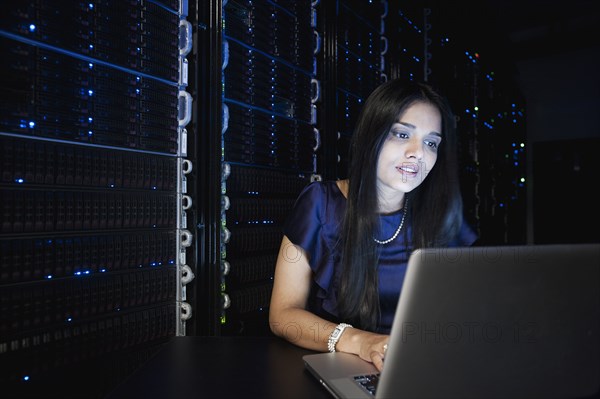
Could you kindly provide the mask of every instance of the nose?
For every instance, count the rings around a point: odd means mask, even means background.
[[[414,158],[420,161],[423,157],[424,150],[423,145],[424,145],[422,141],[420,139],[416,138],[411,138],[411,139],[407,144],[405,156],[408,158]]]

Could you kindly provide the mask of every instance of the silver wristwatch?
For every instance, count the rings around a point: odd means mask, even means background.
[[[353,326],[349,324],[345,323],[339,323],[335,328],[330,335],[328,339],[328,348],[329,352],[336,352],[336,345],[342,334],[347,327],[352,328]]]

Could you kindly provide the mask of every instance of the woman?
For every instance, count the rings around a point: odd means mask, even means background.
[[[423,83],[392,80],[381,85],[369,96],[362,109],[351,141],[348,180],[310,183],[301,193],[284,228],[284,235],[276,266],[269,318],[272,332],[304,348],[355,353],[381,370],[387,341],[410,253],[416,248],[471,245],[477,237],[463,221],[457,166],[455,120],[445,99],[429,86]]]

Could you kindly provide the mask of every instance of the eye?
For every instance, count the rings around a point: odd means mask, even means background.
[[[432,140],[425,140],[424,144],[433,149],[437,149],[439,145],[439,142]]]
[[[392,130],[390,133],[395,137],[401,139],[405,139],[409,137],[408,133],[407,133],[403,131],[398,131]]]

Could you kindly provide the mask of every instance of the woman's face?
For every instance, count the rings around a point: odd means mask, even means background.
[[[380,203],[392,205],[395,197],[396,201],[403,199],[403,194],[411,191],[420,185],[435,165],[438,153],[438,148],[442,140],[441,133],[441,115],[437,107],[431,104],[423,102],[417,102],[410,106],[392,127],[384,143],[379,156],[377,167],[377,184]]]

